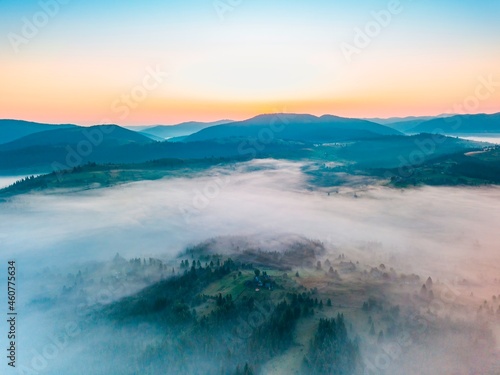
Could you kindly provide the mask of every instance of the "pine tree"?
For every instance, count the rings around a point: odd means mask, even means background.
[[[426,285],[427,289],[431,289],[433,285],[433,282],[431,277],[428,277],[427,281],[426,279]]]
[[[426,298],[427,296],[427,288],[425,284],[423,284],[420,291],[421,296]]]
[[[369,333],[371,336],[375,336],[375,330],[374,326],[373,321],[372,321]]]

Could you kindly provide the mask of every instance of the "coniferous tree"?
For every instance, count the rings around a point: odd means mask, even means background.
[[[373,320],[370,327],[369,335],[370,334],[371,336],[375,336],[375,330]]]

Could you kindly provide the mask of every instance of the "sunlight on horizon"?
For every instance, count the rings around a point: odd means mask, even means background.
[[[0,117],[56,123],[96,124],[105,119],[125,125],[168,124],[191,120],[210,121],[225,118],[240,120],[265,112],[284,111],[319,115],[327,113],[348,117],[384,117],[460,113],[454,106],[463,102],[476,91],[479,77],[493,77],[494,90],[476,106],[461,113],[498,113],[500,98],[500,54],[496,46],[500,27],[494,15],[500,11],[500,3],[486,0],[481,2],[481,12],[474,6],[447,1],[437,4],[426,1],[363,1],[358,3],[318,1],[313,6],[300,1],[246,2],[220,9],[211,1],[190,0],[182,2],[152,2],[140,5],[129,1],[119,5],[70,2],[45,11],[35,0],[19,3],[8,1],[0,3],[0,52],[2,75]],[[157,67],[168,76],[129,106],[133,110],[121,117],[115,103],[143,84],[148,67]]]

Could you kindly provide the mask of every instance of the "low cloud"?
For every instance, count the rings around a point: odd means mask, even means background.
[[[304,164],[272,160],[260,160],[210,170],[202,175],[190,178],[167,178],[159,181],[137,182],[116,187],[75,193],[68,192],[22,195],[0,204],[0,242],[7,253],[18,262],[21,280],[25,287],[20,303],[24,304],[26,316],[25,326],[36,327],[38,321],[50,321],[51,309],[46,312],[30,303],[40,290],[44,268],[64,274],[96,261],[109,260],[118,252],[126,258],[143,257],[172,258],[189,246],[217,236],[245,236],[255,239],[262,248],[274,249],[280,241],[273,240],[277,235],[290,234],[321,241],[332,255],[342,252],[352,258],[374,266],[384,263],[406,274],[413,273],[451,283],[466,279],[474,293],[487,298],[498,293],[498,284],[494,284],[500,262],[498,247],[498,225],[500,219],[499,192],[499,187],[461,188],[430,187],[402,190],[370,185],[363,189],[339,188],[336,192],[313,187],[302,170]],[[217,193],[209,196],[202,207],[193,207],[193,199],[216,179],[225,181]],[[56,329],[57,325],[47,323],[47,329],[33,330],[33,343],[42,345],[49,331]],[[67,350],[68,356],[76,349],[71,348]],[[43,285],[50,292],[51,285]],[[190,220],[185,220],[186,209]]]

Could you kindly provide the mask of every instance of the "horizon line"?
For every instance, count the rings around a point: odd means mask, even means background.
[[[340,116],[330,113],[325,113],[321,115],[315,115],[311,113],[283,112],[272,112],[270,113],[262,113],[249,117],[243,119],[235,120],[224,118],[216,120],[197,120],[193,119],[171,124],[165,123],[157,123],[126,125],[115,123],[102,123],[84,124],[84,125],[74,122],[61,122],[57,123],[53,122],[42,122],[34,120],[7,118],[0,118],[0,121],[11,121],[28,122],[41,124],[58,126],[67,125],[74,125],[82,127],[89,127],[103,125],[115,125],[126,128],[135,127],[173,126],[194,122],[195,123],[212,123],[222,121],[226,121],[229,123],[246,121],[260,116],[279,115],[307,115],[319,118],[325,116],[332,116],[342,118],[364,120],[368,121],[379,120],[403,119],[414,118],[423,118],[427,117],[434,118],[460,116],[487,115],[491,115],[500,114],[500,112],[493,112],[489,113],[485,112],[469,113],[442,113],[435,115],[411,115],[403,116],[381,117],[354,117]]]

